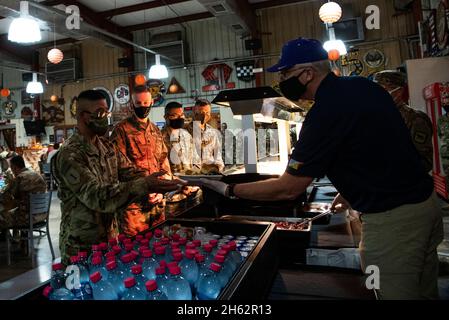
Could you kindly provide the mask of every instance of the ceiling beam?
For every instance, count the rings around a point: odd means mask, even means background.
[[[104,11],[98,13],[101,17],[105,18],[109,18],[115,16],[133,12],[151,9],[162,7],[168,5],[186,2],[191,0],[153,0],[155,1],[146,2],[138,4],[122,7]]]
[[[298,3],[303,2],[308,0],[272,0],[268,1],[250,4],[253,10],[261,9],[278,6],[289,4]]]
[[[149,22],[140,24],[132,25],[124,27],[126,30],[130,32],[138,30],[154,28],[169,25],[175,24],[179,24],[185,22],[204,19],[214,17],[214,15],[208,11],[206,12],[202,12],[200,13],[173,18],[161,20]]]
[[[255,14],[255,10],[253,10],[248,0],[239,0],[235,2],[237,6],[239,11],[238,14],[240,17],[246,24],[252,36],[256,36],[257,32],[257,18]]]

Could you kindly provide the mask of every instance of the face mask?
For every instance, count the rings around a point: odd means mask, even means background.
[[[151,109],[151,107],[137,107],[133,109],[137,117],[141,119],[145,119],[149,116]]]
[[[194,119],[196,121],[200,121],[203,126],[205,123],[205,115],[203,114],[195,114]]]
[[[280,82],[280,89],[282,94],[288,99],[292,101],[297,101],[301,99],[301,98],[307,90],[307,87],[310,82],[303,84],[299,81],[299,77],[303,74],[301,72],[298,76],[294,76],[284,81]]]
[[[94,133],[97,135],[102,136],[104,136],[106,133],[108,129],[109,124],[108,123],[108,118],[106,117],[102,117],[104,118],[96,119],[92,119],[87,123],[87,127]]]
[[[179,118],[177,119],[173,119],[169,120],[169,126],[174,129],[180,129],[184,127],[185,118]]]

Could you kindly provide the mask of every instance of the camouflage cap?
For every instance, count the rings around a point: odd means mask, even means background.
[[[402,87],[406,85],[407,83],[407,77],[405,73],[395,70],[387,70],[376,73],[373,78],[373,81],[383,86],[387,86]]]

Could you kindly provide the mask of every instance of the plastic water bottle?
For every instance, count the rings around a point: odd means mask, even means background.
[[[228,255],[228,251],[222,249],[217,251],[217,255],[221,255],[225,257],[225,262],[224,262],[227,268],[231,271],[231,275],[235,272],[236,268],[236,266],[232,258]]]
[[[198,285],[197,298],[200,300],[215,300],[219,296],[222,287],[219,275],[220,275],[220,271],[221,267],[219,264],[213,263],[209,266],[209,270],[202,274],[199,280]]]
[[[178,239],[179,245],[179,247],[184,254],[186,248],[185,247],[187,243],[187,239],[183,237],[180,237],[179,241]]]
[[[117,240],[115,239],[109,239],[108,242],[108,249],[112,251],[114,246],[117,246],[118,244]]]
[[[148,281],[147,281],[145,285],[146,285],[147,292],[146,296],[146,300],[168,300],[168,299],[165,293],[163,293],[159,288],[158,290],[157,282],[154,280],[150,280]]]
[[[120,258],[121,256],[125,254],[121,247],[117,245],[112,247],[112,251],[115,253],[116,257]]]
[[[238,266],[242,263],[243,259],[241,255],[237,250],[237,246],[235,241],[232,241],[227,244],[229,245],[230,249],[229,253],[228,253],[234,262],[236,266]]]
[[[88,253],[85,251],[79,251],[78,254],[78,263],[83,266],[83,267],[89,271],[89,266],[90,268],[88,261]],[[89,279],[89,275],[88,273],[88,277]]]
[[[150,247],[153,248],[154,243],[160,241],[160,238],[161,240],[163,234],[162,230],[158,229],[156,229],[152,238],[150,241]]]
[[[158,262],[152,257],[152,251],[150,250],[145,250],[142,255],[143,259],[142,264],[143,273],[147,279],[152,280],[156,279],[156,270],[159,266]]]
[[[122,266],[122,269],[128,278],[132,276],[131,269],[132,266],[136,265],[133,258],[135,257],[131,254],[127,254],[121,257]]]
[[[79,256],[73,256],[70,258],[72,266],[77,266],[79,271],[79,283],[73,283],[73,288],[71,291],[74,296],[74,300],[92,300],[93,296],[92,295],[92,289],[89,280],[89,274],[86,268],[79,264]]]
[[[142,272],[142,266],[140,265],[136,265],[131,267],[131,271],[136,281],[138,287],[143,291],[145,290],[145,284],[149,279],[144,276]]]
[[[98,255],[98,253],[101,253],[100,249],[98,245],[92,245],[92,251],[88,259],[88,264],[90,265],[92,264],[92,260],[94,256]]]
[[[214,255],[212,254],[213,246],[210,244],[205,244],[202,248],[202,252],[205,258],[205,262],[207,266],[214,262]]]
[[[202,242],[201,244],[201,240],[197,239],[198,240],[193,240],[192,243],[196,246],[194,247],[198,249],[199,247],[200,249]]]
[[[167,296],[169,300],[192,300],[192,293],[190,287],[189,282],[181,276],[181,269],[178,267],[173,267],[169,269],[170,275],[167,282],[167,286],[166,290],[167,292]]]
[[[129,277],[124,280],[125,290],[122,300],[145,300],[146,296],[145,290],[143,290],[137,286],[137,283],[135,278],[133,277]]]
[[[165,267],[159,267],[157,268],[156,269],[156,281],[159,289],[167,295],[167,288],[168,276],[167,278]]]
[[[158,263],[162,260],[166,260],[166,254],[165,256],[166,248],[162,246],[156,246],[154,250],[155,255],[155,259]]]
[[[106,254],[107,250],[108,252],[108,244],[105,242],[103,242],[99,244],[98,247],[100,251],[101,251],[103,255]]]
[[[126,235],[122,234],[119,234],[117,238],[118,240],[118,245],[123,249],[125,244],[124,242],[126,239]]]
[[[211,264],[207,265],[205,262],[205,258],[204,255],[198,254],[196,255],[195,256],[195,260],[197,264],[198,268],[198,278],[195,284],[195,292],[197,292],[198,288],[199,281],[204,273],[206,273],[209,269],[209,265]]]
[[[146,249],[150,249],[149,244],[149,240],[147,239],[142,239],[140,242],[140,247],[142,247]]]
[[[179,234],[175,233],[171,235],[171,238],[173,242],[178,242],[180,239],[181,238]]]
[[[209,243],[212,247],[212,255],[215,256],[215,255],[218,250],[218,240],[214,239],[213,239],[209,241]]]
[[[44,290],[43,295],[46,297],[50,300],[74,300],[74,295],[67,289],[63,288],[54,290],[51,286],[47,286]]]
[[[150,230],[149,232],[145,233],[144,238],[149,240],[150,242],[153,237],[153,234]]]
[[[124,271],[119,269],[116,262],[112,261],[107,263],[106,267],[108,271],[108,275],[107,279],[113,286],[120,300],[122,298],[125,290],[124,283],[126,276]]]
[[[221,270],[219,274],[219,277],[222,287],[225,287],[227,284],[232,274],[231,270],[225,265],[225,257],[221,255],[216,255],[214,259],[216,263],[221,265]]]
[[[179,266],[181,269],[184,277],[189,283],[192,290],[194,290],[195,286],[196,281],[197,283],[198,277],[198,272],[199,274],[198,266],[195,260],[194,259],[196,252],[195,250],[186,250],[186,254],[184,259],[183,260],[179,262]],[[178,254],[181,255],[183,254]]]
[[[51,286],[54,290],[65,287],[65,282],[66,276],[63,269],[64,267],[62,263],[56,263],[52,265],[52,273],[50,283]]]
[[[91,274],[90,278],[92,285],[92,289],[94,300],[118,300],[118,295],[114,288],[112,284],[105,279],[103,278],[101,273],[97,271],[97,272]]]
[[[102,277],[106,279],[108,275],[108,273],[106,269],[102,264],[102,261],[100,257],[98,256],[97,256],[92,259],[92,263],[90,271],[91,275],[92,274],[98,271],[99,272],[101,272],[102,276]]]

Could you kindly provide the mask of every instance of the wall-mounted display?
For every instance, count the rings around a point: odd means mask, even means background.
[[[121,84],[117,86],[117,87],[114,91],[114,97],[115,101],[119,104],[125,104],[129,102],[130,100],[130,90],[128,85],[124,84]]]
[[[152,106],[156,107],[160,106],[164,103],[165,99],[164,98],[164,94],[166,93],[166,89],[165,84],[163,81],[154,79],[149,79],[146,84],[152,95],[154,101],[154,105]]]
[[[46,125],[50,125],[63,124],[65,119],[64,112],[64,110],[62,106],[57,106],[53,105],[49,106],[48,107],[42,104],[42,118],[44,121]]]
[[[14,118],[15,114],[15,110],[17,107],[17,102],[13,100],[11,100],[10,96],[9,96],[7,101],[3,102],[2,104],[2,108],[3,116],[6,118]]]

